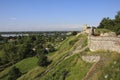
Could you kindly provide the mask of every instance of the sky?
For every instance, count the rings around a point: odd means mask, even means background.
[[[113,19],[116,14],[120,9],[120,0],[0,0],[0,31],[56,31],[75,30],[81,30],[82,26],[86,24],[90,25],[91,26],[98,26],[101,20],[105,17],[109,17]]]

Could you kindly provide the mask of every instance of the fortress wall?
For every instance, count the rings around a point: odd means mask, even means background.
[[[89,46],[89,47],[91,51],[102,50],[107,50],[120,52],[120,38],[116,37],[106,37],[96,36],[98,37],[94,36],[90,36],[88,37],[89,41],[89,44],[88,42]]]

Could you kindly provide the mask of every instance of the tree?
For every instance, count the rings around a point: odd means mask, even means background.
[[[47,45],[47,46],[50,52],[54,52],[55,50],[54,46],[50,44]]]
[[[74,31],[73,30],[72,35],[77,35],[77,33],[78,32]]]
[[[39,59],[37,63],[39,66],[43,67],[47,66],[49,62],[48,62],[47,58],[48,57],[43,54],[42,53],[39,57]]]
[[[120,33],[120,23],[118,24],[116,24],[115,27],[114,31],[115,31],[118,36]]]
[[[0,41],[4,40],[3,39],[3,38],[0,33]]]
[[[113,26],[115,25],[113,20],[111,20],[108,16],[107,18],[103,18],[102,21],[101,21],[99,26],[97,27],[99,28],[103,28],[111,30],[113,30]]]
[[[120,12],[119,10],[116,16],[115,14],[115,19],[110,19],[109,17],[105,18],[103,18],[98,27],[99,28],[109,29],[110,30],[116,32],[117,35],[120,34]]]
[[[14,66],[15,67],[12,67],[11,71],[10,69],[8,80],[15,80],[19,77],[20,77],[22,73],[21,73],[19,69]]]
[[[2,61],[0,57],[0,67],[2,65]]]
[[[18,51],[18,52],[20,55],[20,56],[24,57],[22,58],[31,57],[35,55],[35,54],[33,50],[32,49],[32,45],[29,43],[23,43],[25,44],[21,45]],[[21,54],[22,54],[23,55],[21,55]]]
[[[16,48],[15,44],[11,43],[7,44],[5,44],[4,49],[3,48],[5,56],[7,60],[13,64],[17,61],[17,46]]]
[[[40,55],[45,53],[45,50],[42,44],[40,44],[35,47],[36,49],[36,53],[37,55],[35,56],[40,57]]]

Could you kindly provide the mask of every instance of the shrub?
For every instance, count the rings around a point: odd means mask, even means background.
[[[48,57],[43,54],[42,53],[39,57],[39,59],[37,63],[39,66],[43,67],[47,66],[49,62],[48,62],[47,58]]]
[[[71,44],[71,46],[75,44],[78,40],[79,39],[73,39],[75,40],[71,40],[69,43],[70,46]]]
[[[55,50],[54,46],[50,44],[48,46],[50,52],[54,52]]]
[[[72,35],[77,35],[77,33],[78,32],[74,31],[73,30]]]
[[[11,71],[10,69],[8,80],[15,80],[19,77],[21,76],[21,71],[20,73],[19,69],[14,66],[15,67],[12,67]]]

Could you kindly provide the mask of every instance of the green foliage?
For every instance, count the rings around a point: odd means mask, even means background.
[[[98,51],[94,52],[90,52],[89,55],[94,55],[92,54],[101,56],[101,58],[100,62],[96,65],[95,69],[96,69],[95,73],[93,73],[91,77],[87,78],[90,80],[119,80],[120,78],[120,73],[119,75],[120,71],[120,54],[116,52],[106,51]]]
[[[0,57],[0,65],[2,65],[2,61]]]
[[[15,64],[14,65],[18,68],[20,68],[18,69],[22,72],[20,73],[26,73],[37,66],[37,64],[38,58],[36,57],[30,57],[32,58],[27,58],[22,60],[19,62]],[[5,77],[5,80],[8,80],[6,79],[8,76],[8,74],[11,69],[13,66],[9,66],[11,67],[6,68],[4,71],[0,72],[0,80],[4,80]]]
[[[117,55],[114,60],[114,57],[113,59],[107,66],[102,69],[102,73],[99,77],[98,80],[107,80],[105,79],[110,80],[119,80],[120,78],[120,55]],[[106,75],[106,79],[105,77]]]
[[[73,31],[72,34],[73,35],[77,35],[77,31]]]
[[[32,69],[36,67],[37,65],[38,58],[36,57],[32,57],[24,59],[14,65],[18,68],[19,68],[22,73],[25,73]]]
[[[42,67],[44,67],[48,65],[48,63],[47,56],[46,56],[43,54],[42,53],[39,57],[37,64]]]
[[[39,45],[36,47],[36,51],[37,57],[41,57],[39,56],[44,55],[46,54],[45,51],[44,47],[41,45]]]
[[[42,53],[44,57],[45,55],[46,56],[46,54],[44,54],[44,50],[46,46],[46,43],[41,45],[42,44],[36,44],[35,46],[35,41],[33,41],[33,44],[29,43],[30,44],[35,48],[35,54],[39,54],[38,58],[34,60],[33,58],[27,58],[22,60],[16,64],[14,65],[17,66],[24,75],[19,78],[21,80],[32,80],[30,79],[34,80],[34,78],[40,74],[43,70],[53,65],[54,65],[55,61],[56,62],[63,56],[70,51],[73,46],[71,46],[70,47],[69,42],[76,39],[75,43],[73,45],[78,41],[80,37],[72,36],[69,37],[64,41],[60,43],[57,49],[58,49],[57,51],[52,53],[48,54],[47,55],[49,58],[49,59],[53,61],[48,67],[44,67],[50,63],[47,58],[43,57],[41,58],[40,59]],[[69,76],[69,72],[72,76],[73,75],[75,74],[77,70],[75,69],[76,70],[69,70],[68,71],[67,66],[64,66],[67,68],[63,69],[62,68],[64,67],[59,68],[58,73],[56,72],[57,73],[56,76],[57,77],[61,76],[61,79],[65,79]],[[19,47],[18,50],[21,51],[20,53],[24,52],[24,50],[22,51],[22,46],[24,47],[24,45],[22,45],[27,43],[28,42],[24,42],[24,43],[17,45],[15,46],[18,47]],[[45,61],[41,64],[43,65],[44,62],[45,66],[42,66],[45,68],[43,68],[40,66],[36,67],[38,62],[42,63],[40,62]],[[68,62],[62,64],[68,65],[70,64],[75,65],[70,62],[72,61],[68,61]],[[76,68],[78,69],[80,64],[78,64]],[[53,43],[52,42],[53,45],[52,46],[55,45],[55,44],[57,42]],[[75,73],[71,73],[71,71],[75,71]],[[4,71],[5,73],[9,73],[5,70]],[[50,41],[49,43],[50,45],[51,43],[51,42]],[[21,48],[20,50],[19,50],[20,46]],[[40,60],[37,59],[39,58]],[[2,74],[1,72],[0,75]],[[70,67],[68,68],[70,69]],[[2,77],[1,79],[3,79]],[[30,48],[31,50],[31,47]],[[80,76],[80,73],[79,74]],[[5,77],[4,78],[5,80]]]
[[[71,40],[69,43],[70,46],[72,46],[78,41],[77,37],[76,39]]]
[[[82,35],[83,40],[82,45],[82,47],[84,47],[88,45],[88,37],[86,35]]]
[[[115,25],[116,29],[115,27],[116,34],[118,34],[119,36],[120,32],[120,23],[119,23]]]
[[[14,45],[16,44],[10,43],[5,45],[3,51],[4,49],[4,53],[7,60],[13,64],[17,61],[17,56],[16,58],[17,54],[17,47]]]
[[[1,61],[0,60],[1,65],[5,65],[4,64],[8,63],[8,61],[6,57],[6,55],[3,49],[2,51],[1,49],[0,53],[0,57]]]
[[[92,64],[87,63],[81,60],[79,55],[76,55],[72,56],[69,58],[65,60],[54,68],[53,70],[41,78],[38,78],[38,80],[40,79],[43,80],[82,80],[82,79],[85,75],[89,69],[92,65]]]
[[[14,66],[15,67],[12,67],[11,71],[10,69],[8,80],[15,80],[19,77],[21,76],[21,71],[20,73],[19,69]]]
[[[69,37],[59,44],[58,50],[52,53],[48,54],[47,55],[49,59],[50,60],[52,60],[52,63],[50,64],[50,61],[48,61],[48,62],[50,65],[49,65],[46,67],[39,67],[41,66],[34,68],[34,69],[30,71],[26,74],[22,76],[20,76],[22,77],[17,80],[37,80],[35,78],[40,74],[41,74],[43,70],[46,70],[44,69],[51,67],[49,66],[53,66],[60,58],[61,60],[61,57],[65,55],[73,46],[71,46],[70,47],[69,42],[74,39],[78,38],[80,38],[75,36],[71,36]],[[37,60],[37,62],[38,62],[38,61]],[[36,64],[37,66],[37,63]],[[64,71],[63,70],[63,72],[64,72]],[[42,79],[41,78],[41,80],[42,80]],[[44,80],[44,79],[43,78],[43,80]]]
[[[56,50],[52,44],[48,44],[47,47],[48,47],[48,51],[51,52],[57,51]]]
[[[51,33],[51,31],[49,36],[49,33],[46,33],[46,35],[42,34],[38,35],[40,34],[34,35],[24,36],[20,36],[14,38],[15,41],[11,42],[7,42],[9,41],[9,38],[5,38],[6,40],[7,41],[2,44],[0,44],[1,48],[0,46],[0,55],[3,55],[1,56],[0,57],[0,64],[2,61],[2,64],[0,65],[6,64],[10,62],[11,64],[11,62],[20,69],[20,70],[23,74],[28,72],[30,70],[36,67],[37,66],[38,58],[37,59],[35,58],[36,59],[28,58],[29,57],[36,56],[37,53],[38,57],[40,57],[42,53],[45,56],[46,56],[45,51],[45,50],[47,43],[51,44],[53,44],[49,46],[50,50],[50,52],[53,52],[55,50],[54,46],[58,45],[60,42],[66,39],[66,33],[53,33],[55,32]],[[3,79],[7,79],[8,75],[7,76],[8,72],[12,66],[11,66],[7,68],[1,72],[0,73],[0,79],[5,80]],[[44,65],[46,66],[51,63],[47,60],[47,57],[46,60],[46,61]],[[45,57],[44,58],[43,56],[43,60],[45,60]],[[33,48],[34,50],[34,51],[32,50]],[[54,35],[51,35],[52,34]]]
[[[97,28],[96,30],[95,28],[95,34],[105,33],[112,32],[110,30],[106,29],[101,29]]]
[[[120,34],[120,10],[115,17],[115,19],[110,19],[109,17],[107,18],[103,18],[98,27],[99,28],[109,29],[110,30],[116,32],[116,34]]]

